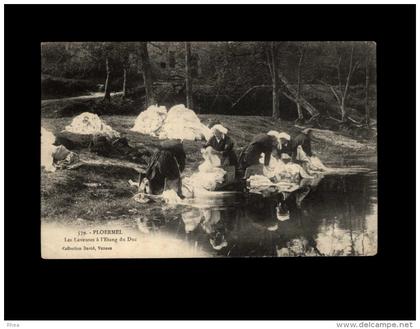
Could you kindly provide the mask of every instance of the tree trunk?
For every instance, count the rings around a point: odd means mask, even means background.
[[[191,65],[191,46],[190,42],[185,42],[185,59],[186,79],[186,102],[187,108],[191,109],[193,108],[192,87]]]
[[[110,102],[111,98],[110,93],[110,88],[109,83],[110,85],[110,77],[111,73],[110,69],[109,62],[108,58],[106,58],[106,79],[104,89],[104,96],[103,100],[106,101]]]
[[[313,117],[319,116],[319,111],[314,107],[306,100],[300,95],[299,100],[296,99],[297,94],[296,90],[290,85],[286,78],[279,70],[277,64],[275,69],[277,73],[276,76],[282,83],[287,90],[288,94],[285,89],[284,91],[280,91],[280,85],[277,80],[278,89],[277,87],[278,96],[280,92],[289,99],[297,104],[299,103],[303,109],[304,109]],[[267,64],[270,74],[270,76],[273,77],[273,72],[274,70],[272,66],[273,58],[271,51],[266,47]],[[274,104],[274,98],[273,101]]]
[[[341,117],[342,121],[344,121],[346,117],[346,101],[348,93],[349,83],[350,85],[350,80],[354,70],[353,61],[354,49],[354,45],[351,50],[349,66],[349,68],[348,72],[345,86],[344,91],[342,95],[341,104],[340,109],[341,107]]]
[[[297,71],[297,84],[296,103],[298,115],[298,120],[303,119],[303,115],[300,102],[301,84],[301,68],[303,60],[304,55],[304,51],[303,49],[300,55]]]
[[[300,95],[299,100],[297,100],[297,92],[289,83],[286,77],[280,72],[278,73],[279,77],[281,81],[287,90],[290,94],[290,95],[284,92],[283,93],[285,96],[296,103],[300,103],[303,108],[312,116],[317,116],[320,112],[314,107],[305,99]]]
[[[370,124],[370,118],[369,99],[369,87],[370,81],[369,62],[369,47],[367,44],[366,52],[365,71],[365,108],[366,124],[369,128]]]
[[[273,104],[272,115],[273,119],[279,119],[280,115],[279,110],[279,105],[278,72],[278,66],[276,46],[275,42],[271,42],[271,57],[272,79],[272,100]]]
[[[152,78],[151,69],[147,47],[147,42],[141,42],[140,45],[140,51],[142,66],[144,83],[145,87],[146,97],[146,105],[149,106],[155,104],[155,100],[152,85]]]
[[[344,122],[346,117],[346,109],[345,105],[344,98],[342,98],[342,102],[340,106],[341,116],[341,121]]]
[[[125,98],[126,96],[126,87],[127,71],[125,67],[123,70],[123,81],[122,94],[122,98]]]

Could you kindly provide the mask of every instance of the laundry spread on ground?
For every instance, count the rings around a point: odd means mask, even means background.
[[[72,133],[84,135],[100,135],[105,136],[109,138],[113,138],[120,137],[120,134],[111,127],[103,122],[101,118],[97,115],[89,112],[84,112],[73,119],[70,125],[67,125],[64,130]]]
[[[202,124],[200,120],[193,110],[187,108],[182,104],[171,107],[167,112],[165,107],[155,105],[151,106],[145,111],[139,114],[132,129],[130,130],[145,134],[146,134],[164,139],[199,140],[204,139],[208,140],[212,134],[209,128]]]
[[[74,164],[79,163],[79,155],[69,150],[65,147],[65,146],[61,145],[57,147],[53,153],[54,165],[57,169],[61,169],[72,168]]]
[[[158,132],[162,126],[167,116],[167,110],[165,106],[152,105],[148,107],[145,111],[141,112],[136,119],[133,128],[131,128],[131,131],[137,132],[157,137],[158,136]]]

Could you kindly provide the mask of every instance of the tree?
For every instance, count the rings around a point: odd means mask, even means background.
[[[301,46],[303,47],[299,47],[299,58],[297,72],[297,82],[296,103],[298,115],[298,120],[302,120],[303,119],[303,115],[301,107],[300,99],[301,95],[301,70],[303,62],[306,49],[305,46]]]
[[[279,119],[280,115],[279,106],[279,92],[278,77],[279,79],[278,72],[278,50],[277,43],[273,41],[274,42],[270,42],[269,50],[267,52],[267,60],[272,82],[272,115],[273,119]]]
[[[110,102],[111,101],[110,88],[110,80],[111,72],[109,63],[109,59],[107,56],[105,60],[106,64],[106,79],[104,87],[104,95],[103,100],[106,101]]]
[[[153,90],[153,85],[151,68],[148,51],[147,46],[147,42],[140,42],[140,55],[144,82],[146,95],[146,105],[149,106],[155,104],[155,100]]]
[[[370,118],[369,99],[369,95],[370,75],[370,51],[369,44],[367,44],[365,48],[366,51],[365,56],[365,119],[367,127],[371,126],[370,125]]]
[[[276,45],[273,43],[271,43],[270,51],[266,51],[267,60],[267,64],[270,74],[272,81],[272,85],[277,87],[273,91],[273,114],[280,115],[279,106],[279,94],[281,93],[290,100],[294,102],[299,108],[303,108],[311,115],[311,119],[317,117],[320,112],[301,95],[300,86],[299,82],[299,91],[297,91],[289,82],[285,75],[282,73],[278,64],[279,60],[278,55],[278,50],[273,49]],[[265,87],[264,85],[251,87],[254,88]],[[276,59],[273,63],[273,52]],[[303,56],[302,55],[300,66],[303,60]],[[275,114],[274,110],[275,108],[277,111]],[[272,63],[277,64],[275,67]],[[301,74],[299,72],[299,77]],[[250,91],[249,89],[247,93]]]
[[[341,54],[336,50],[337,54],[337,58],[336,67],[337,75],[338,87],[336,87],[323,81],[320,82],[327,86],[328,86],[335,98],[340,109],[341,115],[341,122],[344,122],[347,118],[346,103],[348,96],[349,88],[351,79],[359,64],[358,62],[354,60],[355,46],[352,44],[349,57],[348,68],[345,81],[344,82],[344,87],[341,74],[342,68],[341,69],[342,64],[343,54]]]
[[[185,42],[185,66],[186,86],[186,98],[187,108],[193,108],[192,87],[191,64],[191,43],[189,42]]]
[[[107,42],[103,42],[100,49],[94,48],[98,57],[101,58],[105,58],[105,63],[106,77],[104,87],[104,94],[103,101],[111,102],[111,76],[112,70],[110,66],[115,65],[116,59],[118,55],[118,50],[115,46],[115,43]],[[112,59],[112,64],[110,63]]]
[[[88,42],[81,44],[81,46],[85,52],[86,56],[98,64],[104,63],[106,73],[104,87],[104,95],[103,100],[109,102],[111,101],[111,84],[112,74],[119,60],[118,43],[108,42]],[[104,66],[100,65],[101,72]]]
[[[126,98],[127,92],[126,86],[127,76],[127,69],[125,66],[123,69],[123,81],[122,94],[122,98]]]
[[[302,120],[304,118],[303,114],[303,110],[306,110],[311,117],[309,121],[315,118],[319,115],[319,111],[308,101],[303,97],[302,92],[303,79],[304,73],[311,75],[310,69],[307,64],[304,67],[304,60],[309,53],[310,56],[313,51],[309,52],[309,46],[308,42],[289,42],[288,48],[292,50],[289,54],[294,57],[297,57],[296,76],[296,88],[291,84],[281,70],[279,70],[279,78],[283,85],[284,86],[282,94],[290,100],[294,102],[296,105],[298,116],[298,120]],[[289,67],[290,61],[286,63],[288,67],[285,67],[285,69]],[[293,71],[290,73],[294,73]]]
[[[121,66],[123,73],[122,97],[124,99],[127,95],[127,75],[129,70],[130,64],[130,55],[135,51],[134,47],[134,43],[130,42],[120,42],[118,44],[120,63],[121,61]]]

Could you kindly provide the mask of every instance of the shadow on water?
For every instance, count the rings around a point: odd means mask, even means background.
[[[153,231],[165,233],[187,242],[192,246],[215,256],[245,257],[266,256],[284,257],[297,256],[365,256],[377,254],[377,193],[376,172],[362,174],[325,176],[316,187],[312,187],[307,195],[301,191],[292,194],[278,207],[281,196],[264,198],[259,195],[223,194],[205,203],[197,203],[194,207],[182,206],[176,215],[166,216],[164,210],[157,216],[159,220],[142,224],[148,226],[153,225]],[[304,199],[299,208],[296,199]]]

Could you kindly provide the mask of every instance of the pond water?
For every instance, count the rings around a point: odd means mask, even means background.
[[[324,177],[316,187],[312,187],[307,195],[298,192],[289,196],[278,209],[279,198],[265,198],[257,194],[223,193],[211,198],[196,199],[191,206],[177,206],[177,211],[169,216],[164,208],[152,219],[143,220],[139,223],[139,229],[150,234],[160,234],[186,243],[192,248],[211,256],[246,257],[266,256],[271,257],[310,256],[364,256],[375,255],[377,251],[377,175],[375,170],[370,172],[346,175],[329,175]],[[299,208],[295,199],[303,199]]]

